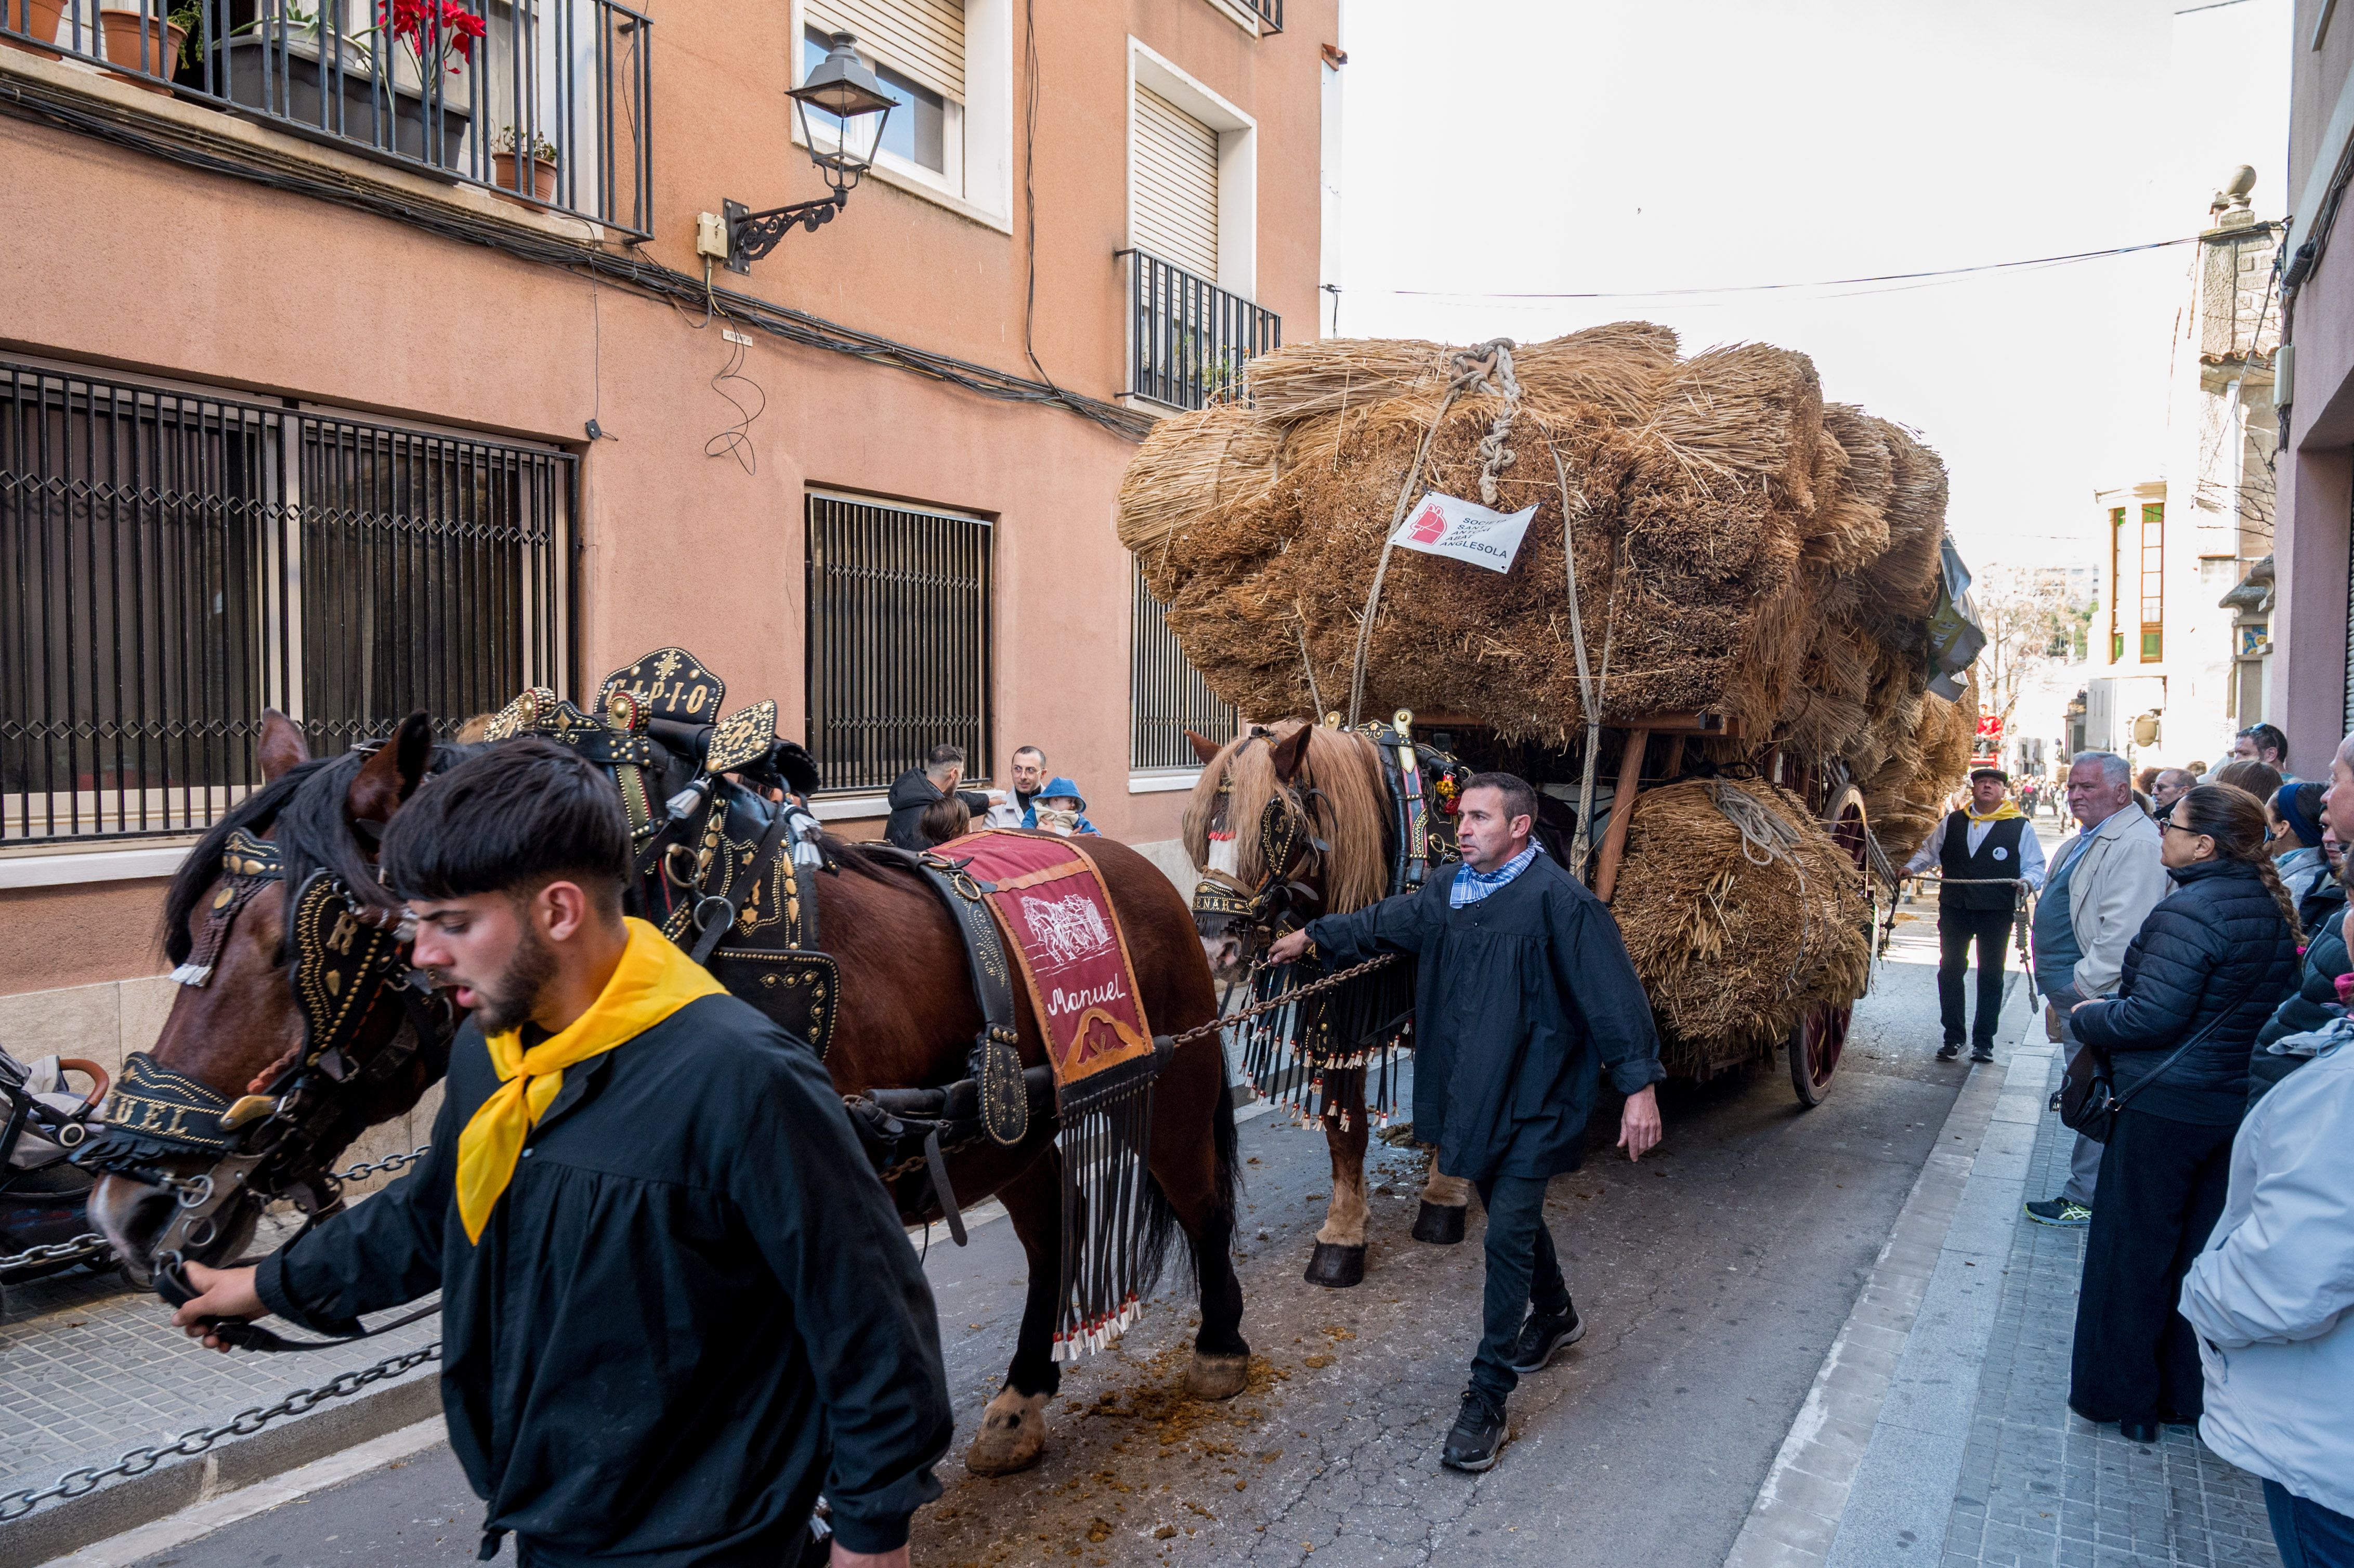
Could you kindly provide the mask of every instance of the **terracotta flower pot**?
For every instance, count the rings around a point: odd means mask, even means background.
[[[15,26],[21,22],[26,33],[38,44],[13,35],[0,35],[0,42],[52,58],[61,58],[58,49],[40,47],[57,40],[68,0],[0,0],[0,26]]]
[[[100,14],[103,56],[116,70],[140,85],[168,91],[156,84],[170,81],[186,37],[186,29],[145,10],[101,7]]]
[[[555,200],[557,182],[558,164],[549,159],[534,157],[533,194],[539,201],[549,202]],[[494,180],[501,190],[517,192],[516,154],[499,152],[493,154]]]

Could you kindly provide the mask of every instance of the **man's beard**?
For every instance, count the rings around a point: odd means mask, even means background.
[[[554,952],[537,938],[536,931],[525,925],[514,958],[495,981],[476,987],[477,1001],[473,1017],[485,1036],[513,1032],[530,1019],[547,983],[555,977],[557,966]]]

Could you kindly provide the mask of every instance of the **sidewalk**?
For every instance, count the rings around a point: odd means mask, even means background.
[[[2156,1445],[2135,1444],[2072,1414],[2065,1406],[2084,1233],[2028,1223],[2020,1205],[2061,1189],[2073,1137],[2044,1107],[2064,1065],[2036,1027],[2034,1043],[2010,1048],[1965,1090],[1916,1188],[1729,1556],[1726,1568],[1878,1568],[1904,1562],[1949,1568],[2270,1568],[2277,1564],[2258,1480],[2211,1455],[2189,1427],[2168,1427]],[[2003,1034],[2012,1040],[2031,1026],[2016,996]]]

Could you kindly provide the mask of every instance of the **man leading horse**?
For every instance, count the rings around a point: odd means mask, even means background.
[[[1605,906],[1532,842],[1536,796],[1517,776],[1476,774],[1463,787],[1456,832],[1463,864],[1408,893],[1352,913],[1322,916],[1275,942],[1268,961],[1290,964],[1313,954],[1336,969],[1385,952],[1417,955],[1415,1125],[1419,1138],[1437,1146],[1439,1171],[1473,1181],[1487,1211],[1484,1331],[1442,1462],[1467,1472],[1491,1468],[1505,1437],[1504,1403],[1521,1375],[1541,1370],[1584,1333],[1542,1213],[1549,1178],[1578,1168],[1599,1077],[1606,1072],[1625,1100],[1618,1146],[1638,1160],[1661,1137],[1654,1086],[1664,1075],[1652,1014],[1617,929]]]
[[[421,789],[383,833],[382,867],[419,923],[414,956],[474,1012],[454,1047],[429,1152],[402,1180],[251,1268],[186,1267],[196,1295],[174,1320],[222,1349],[215,1320],[275,1314],[326,1334],[351,1333],[356,1316],[442,1291],[443,1396],[453,1448],[488,1509],[485,1546],[512,1530],[522,1563],[769,1568],[799,1562],[819,1490],[829,1499],[836,1565],[905,1563],[909,1515],[940,1490],[931,1473],[952,1433],[932,1296],[817,1055],[722,987],[653,927],[622,914],[631,839],[620,800],[594,764],[546,741],[525,738],[476,756]]]

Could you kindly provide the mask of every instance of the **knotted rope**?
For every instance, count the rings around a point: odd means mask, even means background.
[[[1394,546],[1394,536],[1415,498],[1416,487],[1436,433],[1457,396],[1473,388],[1508,400],[1478,448],[1481,461],[1479,486],[1483,505],[1496,505],[1498,477],[1515,461],[1515,454],[1504,445],[1522,394],[1511,364],[1512,339],[1497,338],[1470,348],[1454,351],[1449,357],[1450,376],[1444,395],[1421,440],[1401,486],[1361,621],[1352,673],[1348,725],[1356,727],[1362,712],[1366,659],[1387,568]]]
[[[1781,986],[1781,996],[1791,994],[1814,939],[1815,916],[1808,901],[1806,872],[1800,857],[1795,853],[1801,841],[1798,830],[1755,797],[1722,779],[1702,779],[1712,803],[1740,834],[1742,857],[1751,864],[1766,867],[1786,861],[1797,881],[1802,940]]]

